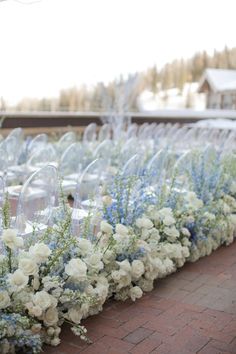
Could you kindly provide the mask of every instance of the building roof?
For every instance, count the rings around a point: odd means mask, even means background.
[[[204,91],[203,87],[206,82],[209,86],[210,86],[211,90],[215,92],[236,91],[236,70],[218,69],[206,69],[200,81],[199,86],[199,92],[203,92]]]

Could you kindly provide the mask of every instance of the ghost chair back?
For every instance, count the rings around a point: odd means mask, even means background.
[[[61,136],[61,137],[57,143],[57,151],[59,156],[61,156],[70,145],[76,142],[76,133],[71,131],[70,131]]]
[[[111,140],[107,139],[106,139],[99,144],[94,151],[94,154],[93,154],[95,158],[103,158],[109,160],[111,157],[113,150],[113,144]]]
[[[98,140],[101,142],[107,139],[110,139],[111,137],[111,128],[110,124],[106,123],[108,124],[103,124],[100,129],[98,135]]]
[[[19,196],[17,208],[16,220],[15,224],[19,234],[25,236],[33,235],[35,229],[36,232],[41,232],[46,229],[50,222],[54,206],[55,206],[58,198],[58,182],[57,169],[51,165],[47,165],[33,173],[24,184]]]
[[[92,123],[88,125],[85,129],[83,135],[83,142],[85,143],[94,142],[96,140],[97,132],[97,125],[96,123]]]
[[[135,137],[137,137],[138,129],[138,125],[135,123],[131,124],[130,124],[127,130],[126,134],[126,138],[129,139]]]
[[[65,194],[69,195],[73,195],[75,191],[76,185],[80,175],[81,175],[84,165],[84,147],[79,143],[73,143],[67,148],[61,157],[59,164],[59,175],[62,181],[62,188]]]
[[[73,232],[77,233],[80,226],[83,221],[83,219],[87,218],[90,214],[94,216],[98,211],[101,207],[102,203],[101,201],[102,197],[101,195],[102,191],[102,185],[104,181],[104,172],[106,169],[107,164],[105,160],[101,159],[97,159],[92,161],[83,172],[77,183],[72,215],[72,226]]]
[[[120,173],[124,176],[130,177],[133,176],[138,176],[142,168],[142,159],[141,155],[137,154],[135,154],[126,162],[122,170],[122,173]]]
[[[11,131],[8,135],[8,137],[10,137],[14,136],[17,140],[22,142],[24,138],[24,136],[23,129],[19,127],[17,128],[16,128],[12,130]]]
[[[36,150],[34,152],[29,159],[26,164],[27,170],[30,173],[34,172],[40,168],[49,164],[57,166],[57,154],[55,149],[53,145],[52,144],[48,144],[43,147]]]
[[[9,136],[4,140],[3,140],[0,146],[0,147],[6,151],[7,155],[8,168],[9,167],[15,165],[17,165],[18,159],[21,152],[22,144],[18,139],[17,137],[13,136]]]
[[[48,135],[43,133],[36,136],[31,140],[27,147],[27,154],[29,158],[36,150],[39,150],[46,146],[46,145],[48,141]]]
[[[2,232],[3,226],[3,211],[2,207],[3,208],[5,193],[5,186],[4,179],[1,175],[0,178],[0,233]],[[2,245],[2,238],[0,238],[0,254],[2,249],[3,248]]]

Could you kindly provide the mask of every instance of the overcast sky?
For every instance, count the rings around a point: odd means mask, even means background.
[[[197,51],[205,49],[211,53],[214,48],[221,49],[226,45],[232,47],[236,45],[235,26],[236,0],[42,0],[32,4],[33,0],[21,0],[29,5],[24,5],[16,0],[0,1],[0,94],[9,102],[14,102],[25,96],[33,97],[56,96],[60,89],[84,83],[90,84],[100,81],[108,81],[120,75],[143,70],[155,64],[160,67],[166,62],[175,58],[188,57]]]

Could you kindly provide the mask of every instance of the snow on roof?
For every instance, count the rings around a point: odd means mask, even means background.
[[[191,124],[191,126],[196,126],[200,127],[224,129],[229,129],[236,130],[236,121],[228,119],[220,119],[214,118],[216,119],[211,119],[201,120],[195,123]]]
[[[206,69],[200,81],[199,88],[199,92],[201,92],[202,87],[205,81],[207,81],[214,92],[232,91],[236,91],[236,70],[218,69]]]

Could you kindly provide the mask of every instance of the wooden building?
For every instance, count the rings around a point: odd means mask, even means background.
[[[200,81],[199,86],[198,93],[206,93],[206,108],[213,109],[236,109],[236,70],[216,69],[206,69]]]

